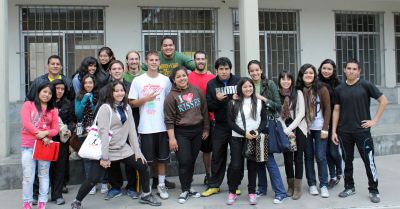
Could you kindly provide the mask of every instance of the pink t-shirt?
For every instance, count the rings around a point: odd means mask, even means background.
[[[210,73],[201,74],[197,73],[194,71],[193,71],[188,75],[188,79],[189,83],[199,88],[204,94],[206,97],[206,90],[208,81],[216,77],[214,75]],[[213,112],[209,112],[209,117],[210,121],[214,120],[214,116]]]
[[[35,105],[33,101],[25,101],[21,109],[21,120],[22,124],[21,137],[21,147],[33,148],[36,139],[36,135],[38,131],[48,131],[49,133],[47,137],[51,138],[57,135],[59,131],[58,116],[58,111],[55,107],[47,113],[43,107],[41,114],[39,114]]]

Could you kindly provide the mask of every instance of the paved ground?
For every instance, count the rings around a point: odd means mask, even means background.
[[[345,208],[372,209],[400,209],[400,191],[396,190],[400,187],[400,181],[398,180],[400,176],[400,155],[390,155],[384,156],[376,157],[379,177],[379,187],[381,194],[381,203],[375,205],[368,200],[367,180],[362,162],[358,157],[355,161],[355,168],[356,194],[345,199],[337,197],[338,193],[343,189],[343,181],[336,187],[330,190],[330,197],[325,199],[318,196],[310,196],[307,192],[306,180],[303,181],[303,195],[301,199],[296,201],[287,198],[281,205],[272,204],[273,194],[269,187],[268,195],[259,199],[259,204],[255,206],[250,206],[247,201],[247,179],[243,180],[241,188],[242,194],[234,206],[229,206],[225,205],[225,201],[227,194],[227,186],[225,181],[223,184],[221,193],[215,195],[207,198],[201,198],[191,199],[184,205],[177,203],[177,198],[180,192],[178,189],[169,190],[170,194],[170,199],[162,201],[162,206],[157,208],[174,209],[186,208],[195,209],[242,209],[246,208],[261,209],[272,208],[281,209],[285,208],[320,209],[328,208],[333,209]],[[93,195],[89,195],[83,202],[84,209],[107,209],[109,208],[116,209],[156,208],[149,206],[139,204],[137,200],[133,200],[126,196],[121,197],[108,201],[103,200],[103,195],[99,194]],[[22,208],[21,190],[8,190],[4,191],[0,191],[0,209],[11,209]],[[77,192],[78,186],[69,186],[70,192],[64,196],[68,203],[62,206],[58,206],[53,203],[48,203],[48,209],[70,209],[70,204]],[[203,175],[196,175],[194,179],[194,183],[193,187],[200,192],[206,188],[202,185]],[[179,182],[177,177],[172,177],[168,179]],[[280,172],[283,173],[283,167]]]

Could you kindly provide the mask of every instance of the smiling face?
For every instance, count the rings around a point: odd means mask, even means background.
[[[158,67],[159,69],[160,63],[159,56],[155,54],[151,54],[147,56],[147,58],[146,63],[147,61],[148,70],[154,72],[158,72]]]
[[[90,64],[88,67],[88,73],[93,74],[91,75],[95,74],[96,70],[97,69],[96,64]]]
[[[220,80],[228,80],[230,78],[231,68],[230,70],[229,65],[220,65],[217,69],[217,74]]]
[[[110,66],[110,74],[112,79],[115,80],[121,80],[123,75],[124,68],[123,67],[120,63],[115,63]]]
[[[39,93],[38,98],[39,96],[39,101],[42,103],[47,103],[51,100],[52,96],[52,92],[50,88],[51,87],[46,87],[42,89]]]
[[[129,54],[127,60],[128,68],[131,70],[138,70],[140,65],[140,60],[139,55],[134,52],[133,52]]]
[[[252,95],[254,91],[253,86],[251,83],[252,82],[246,81],[242,86],[242,90],[244,98],[245,97],[251,97],[251,95]]]
[[[172,57],[175,51],[175,46],[173,42],[174,41],[168,38],[164,40],[161,47],[162,55],[163,53],[164,57],[168,57],[168,58]]]
[[[174,78],[174,82],[178,88],[182,89],[186,89],[188,84],[188,81],[187,72],[183,69],[177,71]]]
[[[59,75],[61,72],[62,66],[60,60],[56,58],[53,58],[49,60],[48,67],[48,72],[53,75]]]
[[[88,93],[92,92],[92,91],[94,87],[94,82],[92,78],[91,77],[87,77],[84,81],[83,86],[85,91]]]
[[[358,65],[357,63],[348,63],[345,68],[344,72],[346,76],[346,79],[350,82],[352,82],[359,78],[361,70]]]
[[[313,83],[315,76],[314,72],[312,68],[307,68],[304,73],[303,78],[304,83],[305,85],[309,85]]]
[[[202,72],[205,70],[206,62],[206,58],[205,54],[201,53],[197,53],[199,54],[196,54],[195,60],[196,70]]]
[[[333,74],[334,70],[332,64],[328,63],[324,64],[323,64],[321,68],[321,72],[322,76],[326,79],[329,79]]]
[[[261,80],[262,71],[259,65],[257,64],[251,64],[248,69],[248,72],[252,80],[257,83]]]
[[[285,76],[281,78],[279,82],[280,82],[280,84],[281,88],[286,89],[290,89],[292,85],[292,81],[286,74]]]
[[[110,62],[111,58],[104,49],[103,51],[100,52],[99,57],[99,62],[103,65],[104,65]]]
[[[115,85],[113,93],[113,98],[115,103],[121,103],[124,99],[125,95],[125,91],[122,85],[120,84],[116,84],[118,85]]]

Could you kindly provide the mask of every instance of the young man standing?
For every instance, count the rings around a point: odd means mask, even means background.
[[[140,120],[138,128],[138,131],[140,135],[142,151],[148,163],[152,164],[158,172],[158,184],[157,189],[158,193],[162,199],[166,199],[169,197],[165,183],[166,164],[170,162],[170,155],[169,144],[166,132],[166,127],[164,121],[164,101],[171,88],[171,83],[168,77],[158,73],[160,62],[158,53],[153,51],[149,51],[146,56],[146,60],[148,67],[148,71],[144,74],[134,79],[132,83],[128,98],[130,99],[130,104],[134,107],[139,107],[140,111]]]
[[[354,145],[356,145],[365,166],[368,179],[370,198],[371,202],[376,203],[380,203],[380,198],[378,188],[378,179],[376,166],[374,160],[374,146],[370,128],[377,124],[383,113],[388,102],[386,97],[381,93],[377,87],[368,81],[359,78],[361,69],[357,60],[351,59],[346,63],[344,71],[347,80],[335,88],[335,104],[333,114],[332,141],[336,144],[341,144],[345,166],[344,174],[345,190],[339,193],[339,197],[345,198],[356,193],[355,192],[353,173]],[[376,99],[379,103],[378,109],[374,117],[371,120],[370,109],[370,98]]]
[[[214,112],[215,120],[215,126],[212,138],[212,148],[211,171],[211,177],[208,183],[208,189],[201,194],[205,197],[218,193],[220,190],[219,188],[223,180],[225,175],[227,156],[227,152],[228,144],[232,144],[232,131],[227,120],[227,112],[228,104],[232,99],[233,95],[237,93],[236,85],[240,78],[232,74],[231,71],[232,65],[230,60],[224,56],[216,60],[215,65],[217,76],[208,82],[206,92],[207,104],[210,112]],[[228,175],[232,169],[228,167]],[[243,173],[236,174],[243,176]]]
[[[193,72],[189,74],[188,78],[190,84],[196,86],[202,90],[205,95],[206,93],[207,83],[216,76],[206,70],[206,53],[203,51],[196,51],[194,55],[195,64],[196,68]],[[210,177],[211,167],[211,153],[212,149],[211,144],[211,137],[215,123],[214,119],[214,115],[211,111],[209,114],[210,124],[210,133],[208,138],[202,140],[201,148],[200,149],[203,153],[203,161],[206,172],[206,175],[204,180],[204,184],[207,185]]]

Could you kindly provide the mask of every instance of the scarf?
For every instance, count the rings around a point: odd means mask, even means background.
[[[279,89],[280,95],[285,98],[283,100],[282,113],[282,117],[283,121],[287,121],[285,120],[291,117],[290,113],[290,109],[289,108],[290,102],[291,88],[289,89]]]
[[[94,118],[93,110],[92,108],[92,104],[96,104],[97,102],[97,98],[93,96],[92,102],[91,100],[90,102],[90,98],[85,105],[84,111],[83,114],[83,119],[82,123],[85,131],[88,127],[92,126]]]
[[[315,110],[315,106],[313,98],[313,91],[311,86],[307,87],[307,86],[303,88],[304,97],[305,105],[305,118],[308,126],[310,127],[312,121],[313,122],[315,119],[316,114]]]

